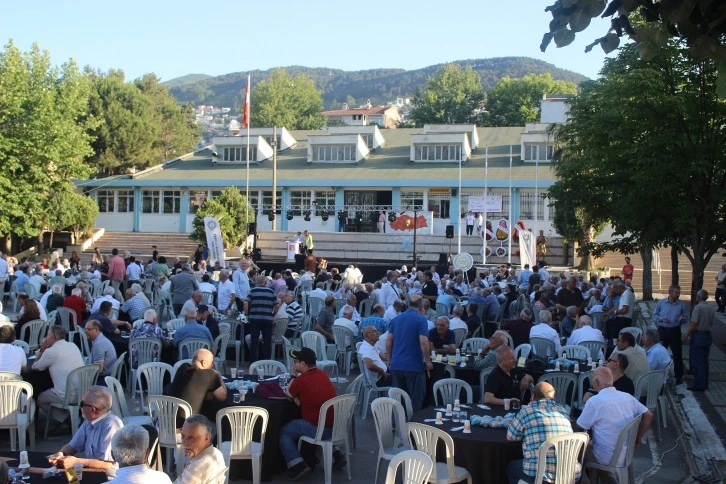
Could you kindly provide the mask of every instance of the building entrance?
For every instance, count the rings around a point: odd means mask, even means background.
[[[391,208],[392,200],[392,194],[391,190],[385,191],[361,190],[356,191],[350,190],[345,190],[344,195],[345,210],[348,216],[348,223],[346,227],[346,231],[366,232],[376,232],[380,208],[385,207],[386,215]]]

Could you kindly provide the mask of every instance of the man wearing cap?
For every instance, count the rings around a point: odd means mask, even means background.
[[[298,441],[301,436],[315,437],[317,430],[320,409],[325,402],[336,396],[336,392],[327,374],[316,367],[316,354],[312,349],[305,347],[299,350],[291,350],[290,355],[294,360],[291,374],[294,379],[286,391],[287,396],[300,406],[302,418],[293,420],[284,425],[280,434],[280,448],[289,470],[288,477],[293,480],[298,479],[312,470],[310,465],[305,462],[298,449]],[[324,438],[329,438],[332,432],[333,416],[332,410],[326,416]],[[333,454],[334,460],[333,468],[339,468],[346,463],[337,449]]]

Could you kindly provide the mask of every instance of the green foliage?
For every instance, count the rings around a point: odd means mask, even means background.
[[[52,231],[59,231],[68,230],[72,232],[76,240],[93,228],[95,220],[99,213],[98,206],[95,200],[87,196],[72,191],[72,187],[65,187],[57,191],[53,191],[47,205],[46,213],[47,219],[47,224],[45,228]]]
[[[528,123],[538,122],[540,118],[541,102],[545,94],[575,95],[577,91],[577,85],[571,82],[554,80],[550,73],[537,75],[533,74],[527,75],[519,79],[514,79],[507,77],[503,78],[495,87],[487,92],[486,111],[482,117],[482,125],[487,126],[522,126]]]
[[[323,105],[320,93],[316,88],[314,82],[303,74],[299,74],[292,77],[283,69],[278,69],[266,80],[259,82],[251,91],[251,126],[256,127],[265,127],[278,126],[290,129],[320,129],[326,120],[322,115]]]
[[[190,238],[200,243],[206,243],[206,234],[204,224],[204,217],[209,216],[218,218],[225,247],[240,246],[246,237],[246,222],[251,223],[255,221],[255,210],[248,205],[246,197],[240,193],[236,187],[228,187],[216,199],[208,199],[204,201],[197,212],[193,221],[193,229]]]
[[[416,93],[413,99],[413,109],[409,117],[418,127],[428,123],[435,124],[469,124],[475,122],[477,111],[481,108],[484,98],[480,77],[468,65],[462,70],[458,65],[449,64],[439,69],[436,74],[428,80],[425,89]]]
[[[444,65],[438,64],[415,70],[391,69],[376,69],[361,71],[347,71],[325,68],[310,68],[295,66],[285,67],[289,76],[303,74],[314,81],[317,89],[321,91],[325,109],[339,109],[341,101],[350,96],[360,101],[370,99],[372,104],[381,105],[400,96],[408,96],[423,88],[430,77],[434,75]],[[208,104],[233,107],[237,108],[243,104],[243,94],[248,74],[250,74],[254,83],[268,79],[276,69],[262,71],[257,70],[233,73],[173,87],[169,90],[179,102],[190,102],[194,104]],[[584,76],[557,67],[553,65],[536,59],[524,57],[501,57],[489,59],[474,59],[452,62],[460,67],[471,66],[481,79],[482,85],[485,90],[491,89],[503,77],[519,78],[529,74],[551,73],[555,79],[579,83],[586,79]]]
[[[82,160],[92,152],[86,129],[94,126],[94,119],[88,115],[88,101],[89,87],[86,77],[81,74],[72,60],[59,67],[52,67],[49,53],[34,45],[29,52],[23,53],[10,41],[0,55],[0,148],[0,236],[34,237],[43,228],[45,210],[52,203],[51,192],[71,188],[71,177],[86,178],[90,171]]]

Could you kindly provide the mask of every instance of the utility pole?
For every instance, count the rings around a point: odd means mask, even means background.
[[[277,210],[276,201],[277,175],[277,152],[276,148],[277,144],[276,137],[276,125],[273,128],[273,134],[271,146],[273,150],[273,161],[272,184],[272,232],[276,231],[276,208]]]

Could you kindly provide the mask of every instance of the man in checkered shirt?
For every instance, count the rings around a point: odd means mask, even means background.
[[[536,385],[533,395],[533,401],[528,405],[523,407],[514,418],[507,431],[507,439],[514,441],[521,440],[524,459],[516,460],[509,463],[506,470],[507,476],[510,483],[517,483],[520,479],[526,482],[533,482],[536,475],[537,461],[537,454],[540,447],[548,438],[573,432],[569,416],[569,411],[563,406],[554,401],[555,395],[555,389],[550,383],[542,382]],[[547,464],[544,476],[544,482],[554,482],[557,467],[553,449],[547,456]]]

